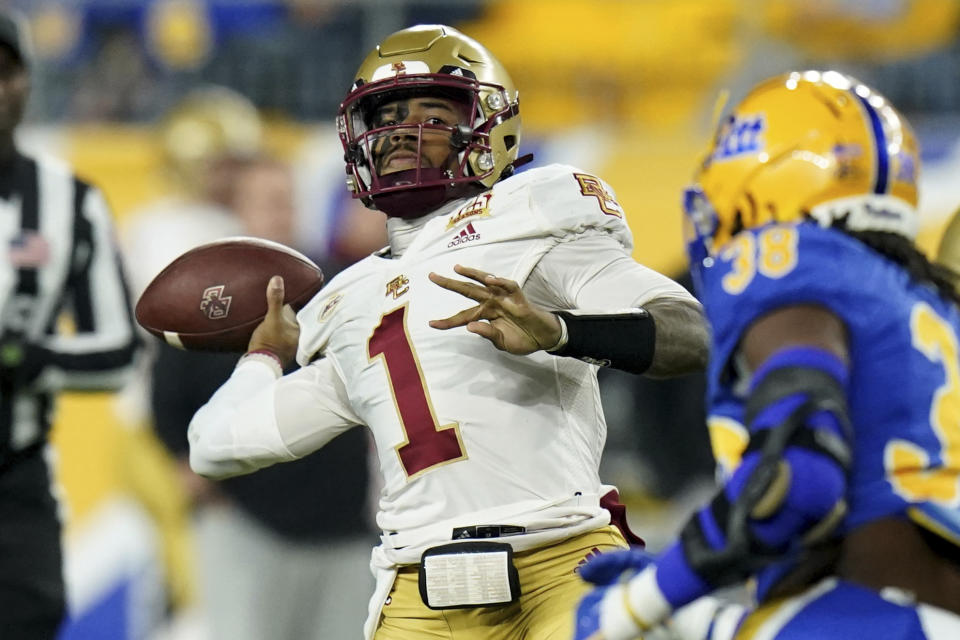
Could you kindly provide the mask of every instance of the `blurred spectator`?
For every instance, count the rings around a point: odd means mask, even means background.
[[[272,240],[291,246],[300,244],[295,237],[296,212],[293,196],[294,192],[293,177],[291,171],[287,165],[277,160],[266,157],[259,157],[239,164],[236,168],[230,197],[231,209],[242,225],[245,234]]]
[[[186,427],[192,414],[229,375],[236,363],[237,355],[185,352],[151,341],[156,351],[149,374],[149,409],[158,436],[178,461],[182,484],[195,509],[200,606],[204,638],[236,640],[346,638],[365,616],[365,597],[372,585],[367,566],[369,551],[367,442],[364,433],[346,434],[324,452],[261,474],[214,483],[194,475],[187,463]],[[136,217],[128,232],[131,249],[141,257],[138,281],[140,288],[176,255],[191,247],[226,235],[256,235],[295,247],[293,183],[289,167],[260,153],[259,119],[254,108],[243,97],[222,88],[208,88],[191,95],[165,118],[160,127],[169,168],[180,191]]]
[[[335,113],[340,98],[352,79],[352,61],[385,34],[415,22],[455,23],[478,16],[486,0],[464,0],[452,7],[434,0],[383,3],[376,0],[243,0],[84,0],[68,3],[61,0],[9,0],[28,11],[42,46],[39,82],[44,86],[44,100],[36,105],[36,114],[43,120],[143,121],[153,119],[198,83],[212,83],[230,87],[248,96],[260,108],[303,120],[328,119]],[[318,73],[314,61],[323,60],[323,71]]]
[[[261,123],[256,109],[246,98],[224,87],[207,86],[196,89],[164,116],[158,127],[158,136],[170,189],[169,195],[139,211],[134,212],[125,230],[125,243],[137,259],[131,263],[131,279],[138,294],[158,272],[177,256],[194,246],[226,236],[241,234],[242,224],[230,210],[233,184],[237,165],[257,153],[261,145]]]
[[[141,118],[152,111],[157,102],[159,84],[148,64],[134,33],[123,29],[111,29],[103,34],[101,45],[90,61],[79,74],[81,81],[73,96],[69,111],[72,119],[84,121],[127,121]]]
[[[249,32],[237,32],[225,38],[200,75],[209,82],[233,87],[250,96],[260,108],[292,115],[301,119],[332,119],[343,93],[352,80],[353,66],[363,35],[363,12],[357,7],[323,1],[309,3],[301,2],[295,3],[286,19]],[[318,70],[315,61],[322,61],[322,71]]]

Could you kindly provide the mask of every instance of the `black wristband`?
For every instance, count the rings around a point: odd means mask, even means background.
[[[604,366],[639,374],[645,372],[653,361],[656,331],[653,317],[643,308],[624,313],[585,315],[579,315],[564,311],[555,312],[567,326],[567,343],[551,354],[559,356],[573,357],[595,365]]]

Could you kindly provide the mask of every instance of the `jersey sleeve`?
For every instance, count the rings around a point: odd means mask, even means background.
[[[191,468],[201,475],[220,478],[249,473],[275,463],[298,459],[320,448],[336,436],[361,422],[348,403],[344,383],[330,360],[323,359],[278,379],[271,367],[256,361],[241,362],[231,376],[193,417],[188,430]]]
[[[681,286],[669,278],[636,262],[625,247],[613,236],[600,230],[593,230],[579,235],[569,242],[559,243],[547,252],[536,265],[524,286],[524,292],[534,302],[555,309],[581,309],[589,311],[610,312],[639,307],[657,298],[673,298],[694,301],[693,297]]]

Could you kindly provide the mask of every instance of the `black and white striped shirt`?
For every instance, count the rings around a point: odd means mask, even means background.
[[[0,380],[0,470],[23,452],[43,445],[50,427],[54,392],[61,390],[95,390],[120,388],[131,372],[138,339],[134,329],[129,296],[117,250],[109,208],[100,191],[74,176],[67,167],[53,160],[17,155],[12,164],[0,169],[0,325],[0,345],[21,342],[39,347],[41,371],[27,386]]]

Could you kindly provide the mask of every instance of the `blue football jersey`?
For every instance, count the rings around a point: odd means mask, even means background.
[[[843,531],[885,516],[902,513],[960,546],[960,358],[958,354],[960,314],[952,303],[943,299],[932,286],[914,281],[903,268],[845,233],[806,222],[765,226],[739,233],[703,271],[703,301],[713,335],[708,387],[712,419],[742,424],[748,381],[736,359],[736,347],[749,326],[766,312],[789,305],[812,304],[826,308],[844,321],[848,334],[851,369],[848,403],[854,431],[853,445],[854,457],[848,484],[849,511]]]

